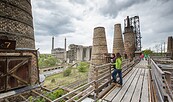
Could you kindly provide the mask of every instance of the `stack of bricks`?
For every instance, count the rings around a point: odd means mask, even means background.
[[[19,48],[30,48],[34,49],[35,47],[34,33],[33,22],[31,7],[31,1],[29,0],[0,0],[0,36],[6,36],[10,39],[12,40],[16,40],[16,47]]]

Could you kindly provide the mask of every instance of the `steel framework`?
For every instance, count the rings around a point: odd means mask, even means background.
[[[128,20],[130,20],[130,26],[133,26],[133,30],[135,34],[136,38],[135,36],[135,45],[136,51],[141,51],[142,46],[141,45],[141,37],[142,39],[140,31],[140,25],[139,16],[135,16],[133,17],[132,17]],[[127,25],[127,19],[128,18],[124,19],[124,29]]]

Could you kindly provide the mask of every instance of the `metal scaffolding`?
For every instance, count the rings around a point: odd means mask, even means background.
[[[135,17],[131,17],[130,20],[130,26],[133,26],[133,30],[135,34],[136,38],[135,36],[135,45],[136,51],[141,51],[142,46],[141,45],[141,37],[142,39],[140,31],[140,25],[139,16],[133,16]],[[127,19],[128,18],[124,19],[124,29],[127,25]]]

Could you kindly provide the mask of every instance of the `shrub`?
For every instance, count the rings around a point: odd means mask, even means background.
[[[71,74],[71,70],[72,69],[68,68],[63,72],[63,76],[69,76]]]
[[[53,100],[60,97],[64,94],[65,94],[64,90],[60,89],[57,90],[52,93],[50,93],[46,96],[49,98],[52,100]]]
[[[77,67],[79,72],[87,72],[89,67],[89,64],[85,62],[80,62],[78,66],[79,67]]]

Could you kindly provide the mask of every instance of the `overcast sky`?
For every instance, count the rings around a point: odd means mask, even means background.
[[[92,46],[93,30],[94,28],[100,26],[105,27],[107,43],[109,52],[112,52],[113,35],[114,29],[114,24],[121,23],[122,31],[124,31],[124,19],[128,16],[132,17],[139,16],[140,21],[140,25],[142,40],[142,49],[147,49],[151,48],[153,50],[156,45],[166,42],[167,43],[168,36],[173,36],[173,0],[32,0],[32,9],[33,13],[34,29],[36,43],[36,48],[39,48],[40,53],[51,53],[51,45],[52,47],[51,40],[53,35],[55,38],[55,48],[64,48],[64,42],[65,36],[67,39],[67,46],[70,44],[77,44],[87,46]]]

